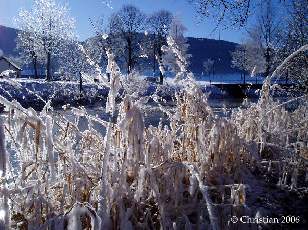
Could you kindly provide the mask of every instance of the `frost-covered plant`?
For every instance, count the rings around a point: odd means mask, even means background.
[[[278,164],[278,175],[277,182],[279,186],[288,186],[292,189],[296,189],[298,175],[300,171],[304,173],[308,170],[303,165],[303,161],[308,158],[306,155],[308,143],[307,129],[308,119],[307,121],[308,112],[307,97],[305,94],[295,97],[290,97],[285,103],[271,97],[277,86],[270,83],[272,78],[277,77],[293,58],[301,52],[306,52],[307,45],[302,47],[297,51],[290,55],[274,72],[271,76],[268,76],[263,85],[261,92],[261,96],[258,102],[246,108],[240,109],[232,114],[232,121],[236,124],[240,137],[244,138],[247,142],[254,142],[258,144],[260,157],[266,159],[268,163],[268,172],[272,172],[272,164]]]
[[[274,99],[271,95],[275,92],[277,85],[271,83],[271,79],[277,77],[293,58],[301,52],[306,50],[308,46],[306,45],[288,57],[274,72],[271,76],[268,76],[263,85],[260,99],[257,104],[254,104],[246,109],[241,109],[237,112],[233,114],[233,119],[238,126],[240,135],[249,141],[253,140],[263,145],[266,144],[267,140],[271,143],[284,146],[288,146],[293,136],[293,142],[296,136],[298,136],[297,132],[302,133],[301,129],[305,129],[307,111],[307,96],[305,95],[290,99],[285,102],[280,102]],[[292,112],[288,111],[285,106],[297,101],[301,101],[300,105]],[[295,129],[294,124],[304,124],[296,128]],[[297,138],[301,139],[305,139],[305,136]],[[258,130],[258,132],[254,131]]]
[[[148,82],[144,79],[140,78],[140,74],[138,72],[134,71],[133,72],[123,78],[122,81],[123,86],[125,93],[132,96],[137,99],[142,99],[139,97],[144,96],[145,96],[149,87],[149,82]]]
[[[175,73],[177,73],[184,70],[188,65],[188,60],[190,56],[187,52],[189,46],[187,42],[187,40],[184,36],[184,33],[186,29],[178,18],[173,18],[170,28],[169,34],[167,38],[167,45],[162,46],[163,55],[157,58],[161,61],[160,66],[162,64]],[[160,70],[163,74],[161,67]]]
[[[207,229],[225,229],[231,226],[226,221],[232,215],[241,215],[247,213],[246,200],[246,177],[251,175],[251,169],[260,163],[257,146],[260,142],[263,153],[268,144],[279,145],[283,143],[287,150],[291,144],[301,144],[301,155],[307,148],[307,122],[307,103],[290,113],[270,97],[271,88],[267,80],[264,84],[260,101],[256,104],[245,109],[240,110],[230,118],[220,118],[215,116],[207,101],[207,97],[193,80],[193,74],[186,70],[186,61],[172,41],[168,46],[178,60],[179,70],[176,79],[184,86],[175,96],[175,107],[172,111],[164,110],[162,100],[157,91],[146,99],[150,98],[168,115],[168,125],[161,123],[156,127],[145,125],[142,103],[134,94],[126,79],[121,75],[111,50],[107,50],[109,79],[91,59],[87,57],[87,62],[96,68],[98,82],[89,76],[83,77],[100,87],[109,87],[109,92],[106,108],[110,120],[102,119],[96,114],[91,114],[83,107],[67,109],[62,115],[53,110],[49,101],[41,112],[23,108],[19,103],[0,98],[5,107],[5,115],[0,127],[0,150],[1,190],[0,205],[4,210],[6,218],[3,222],[6,227],[29,229]],[[291,163],[283,159],[284,167],[278,184],[285,188],[291,179],[291,188],[295,189],[299,182],[297,178],[303,164],[295,156]],[[282,132],[287,132],[282,137],[276,135]],[[120,91],[124,85],[124,94]]]
[[[6,70],[0,73],[0,77],[5,78],[7,78],[15,74],[17,72],[13,70],[8,69],[10,70]]]

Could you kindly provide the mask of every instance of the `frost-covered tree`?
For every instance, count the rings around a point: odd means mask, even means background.
[[[258,47],[254,42],[247,40],[241,45],[236,48],[234,52],[231,53],[232,59],[232,66],[241,70],[244,78],[244,83],[246,79],[246,74],[252,72],[253,68],[256,74],[259,73],[263,73],[265,68],[265,59],[263,54],[263,50]]]
[[[232,59],[232,67],[237,68],[242,71],[241,76],[243,73],[244,77],[244,81],[245,83],[245,78],[247,70],[248,69],[252,68],[251,67],[248,63],[247,55],[247,51],[244,46],[238,46],[235,51],[231,53]]]
[[[302,46],[308,43],[308,6],[307,1],[303,0],[292,0],[287,5],[288,19],[286,25],[282,34],[281,44],[281,48],[279,52],[280,59],[284,59]],[[308,92],[308,79],[307,75],[308,69],[308,59],[307,52],[304,52],[294,58],[285,69],[284,74],[287,83],[289,79],[297,84],[302,91]]]
[[[91,59],[93,61],[97,64],[101,66],[106,66],[108,57],[107,58],[106,53],[108,49],[111,49],[116,58],[123,56],[122,55],[121,51],[123,50],[120,44],[124,44],[123,43],[119,38],[114,37],[107,33],[111,32],[110,28],[110,24],[105,22],[104,18],[98,18],[100,19],[94,21],[90,19],[90,22],[96,35],[96,36],[93,37],[86,40],[83,45],[87,53],[87,54]]]
[[[25,29],[23,36],[22,32],[19,37],[21,38],[19,47],[23,47],[34,60],[38,57],[42,57],[46,64],[46,79],[51,81],[51,70],[53,58],[60,57],[65,50],[66,41],[74,38],[74,20],[69,15],[67,6],[58,4],[55,0],[35,0],[31,11],[22,9],[19,13],[17,21],[21,28],[21,29]]]
[[[21,59],[23,63],[28,64],[32,63],[32,67],[34,71],[34,77],[37,78],[38,76],[38,69],[39,59],[41,59],[42,58],[38,56],[38,53],[35,47],[35,43],[32,38],[32,36],[30,33],[24,32],[19,32],[16,41],[18,51],[19,49],[19,54]],[[26,40],[28,42],[22,42]]]
[[[105,55],[104,53],[106,45],[107,44],[103,43],[103,38],[102,40],[101,35],[97,35],[97,36],[91,38],[83,42],[83,46],[87,54],[96,64],[101,65],[105,64]]]
[[[66,45],[65,55],[61,57],[61,62],[60,69],[63,74],[71,79],[72,78],[78,79],[80,77],[81,73],[90,71],[90,67],[86,60],[87,58],[85,54],[81,51],[79,47],[80,45],[78,41],[68,41]]]
[[[161,48],[164,45],[166,45],[166,39],[169,33],[173,16],[172,15],[169,11],[163,10],[159,10],[161,11],[156,12],[149,16],[147,24],[148,24],[150,31],[151,35],[150,36],[151,41],[150,44],[150,49],[152,54],[153,60],[153,70],[155,74],[156,58],[161,59],[163,54]],[[161,85],[163,83],[163,79],[164,77],[162,72],[160,70],[160,81]]]
[[[207,59],[207,60],[203,62],[203,69],[204,67],[205,74],[210,75],[213,70],[214,62],[214,60],[210,58]]]
[[[185,61],[185,67],[186,69],[189,63],[189,61],[188,60],[190,56],[187,52],[189,45],[186,38],[185,39],[184,33],[186,30],[186,28],[181,22],[178,18],[173,18],[171,25],[170,31],[168,37],[170,37],[172,42],[171,41],[172,46],[176,47],[177,52],[180,52],[177,56],[181,57],[186,60]],[[172,49],[164,49],[164,53],[162,57],[161,63],[165,66],[166,66],[171,70],[176,73],[180,72],[181,71],[179,67],[181,65],[178,65],[176,56],[174,52]]]
[[[289,45],[292,45],[292,48],[290,47],[294,53],[299,47],[300,47],[308,43],[308,6],[307,1],[303,0],[293,0],[288,6],[288,10],[290,17],[289,17],[287,30],[288,36],[288,41]]]
[[[243,71],[244,77],[247,72],[250,73],[254,68],[257,73],[264,73],[265,76],[268,76],[274,69],[277,65],[278,60],[278,51],[280,46],[279,42],[281,37],[280,34],[280,28],[278,25],[278,15],[274,13],[274,9],[272,4],[270,0],[266,0],[260,9],[259,14],[256,22],[248,31],[248,36],[243,44],[236,49],[232,54],[232,65],[238,68]]]
[[[131,72],[137,63],[139,58],[141,38],[140,34],[144,28],[146,16],[136,7],[132,5],[124,5],[119,11],[111,15],[108,26],[110,35],[112,40],[116,40],[118,42],[112,43],[114,50],[121,48],[122,57],[124,57],[127,70],[127,73],[131,73]]]
[[[279,24],[280,22],[280,18],[271,0],[267,0],[260,6],[260,12],[257,19],[257,24],[251,29],[253,30],[249,32],[250,38],[263,52],[265,60],[265,76],[268,76],[274,69],[277,64],[277,51],[279,47],[277,47],[279,42],[280,36],[279,32],[280,32]]]
[[[37,69],[39,60],[43,59],[41,50],[40,49],[40,43],[38,37],[39,37],[37,25],[36,18],[31,15],[28,11],[21,10],[17,19],[16,19],[19,29],[16,41],[16,46],[20,53],[20,55],[24,63],[27,64],[32,63],[34,72],[34,77],[37,78],[38,74]]]
[[[197,13],[203,17],[214,17],[217,21],[217,27],[246,26],[250,18],[255,18],[258,20],[251,20],[256,22],[254,26],[249,30],[258,45],[263,51],[266,63],[264,73],[266,75],[270,75],[278,64],[296,50],[307,43],[308,25],[307,21],[308,15],[308,5],[306,0],[292,0],[288,1],[266,0],[246,0],[236,1],[214,0],[186,0],[195,6]],[[286,83],[288,78],[293,79],[297,82],[307,82],[307,56],[304,51],[303,53],[294,58],[285,69]]]

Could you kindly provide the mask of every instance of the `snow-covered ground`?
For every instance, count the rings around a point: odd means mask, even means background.
[[[99,87],[93,84],[83,83],[82,88],[82,93],[80,93],[80,87],[79,82],[67,81],[55,81],[47,82],[42,79],[34,80],[36,79],[0,79],[0,95],[1,95],[10,100],[14,99],[25,105],[28,105],[41,107],[41,104],[45,104],[48,99],[52,101],[54,105],[59,105],[69,103],[74,103],[79,100],[84,100],[87,102],[93,102],[101,99],[106,97],[108,93],[108,89]]]
[[[77,81],[54,81],[48,82],[43,79],[24,79],[4,78],[0,80],[0,95],[1,95],[10,100],[15,99],[25,105],[35,105],[36,103],[40,104],[49,100],[51,100],[54,105],[60,105],[68,103],[73,104],[80,101],[82,99],[84,103],[94,103],[100,100],[105,100],[108,94],[108,89],[97,85],[93,83],[88,83],[84,81],[82,85],[82,93],[80,93],[80,83]],[[227,93],[219,88],[214,84],[241,83],[240,75],[232,75],[228,76],[224,75],[225,76],[216,76],[214,82],[210,79],[204,78],[196,81],[202,89],[209,97],[209,98],[220,99],[228,97]],[[167,77],[165,79],[164,90],[161,91],[162,96],[166,99],[170,98],[175,92],[183,88],[183,85],[175,83],[173,78]],[[154,93],[160,85],[152,82],[146,81],[147,83],[144,95],[150,95]],[[257,96],[256,90],[251,90],[248,92],[250,96]],[[148,79],[148,77],[139,75],[138,78],[141,81]],[[247,78],[246,82],[253,84],[253,80]],[[257,82],[261,82],[260,78]]]

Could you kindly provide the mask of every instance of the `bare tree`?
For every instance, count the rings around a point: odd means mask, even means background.
[[[242,26],[246,25],[247,21],[249,17],[252,13],[252,9],[261,1],[259,0],[255,1],[249,0],[234,1],[226,0],[187,0],[195,6],[197,13],[205,17],[212,17],[217,18],[217,26],[224,22],[224,25],[230,25],[234,26],[235,25]]]
[[[259,73],[264,73],[265,76],[268,76],[274,69],[277,64],[278,60],[278,52],[280,45],[279,43],[281,38],[280,33],[280,28],[278,24],[278,15],[274,13],[272,2],[270,0],[266,0],[259,9],[258,16],[256,22],[248,31],[248,37],[243,44],[236,49],[232,54],[232,62],[233,66],[243,70],[244,78],[245,82],[245,74],[252,71],[255,67],[255,71]]]
[[[144,30],[145,20],[146,16],[136,7],[132,5],[124,5],[119,11],[110,16],[109,24],[110,36],[112,36],[112,39],[118,39],[117,44],[113,43],[113,45],[123,47],[123,54],[127,68],[127,73],[131,73],[136,64],[139,57],[140,46],[141,38],[140,33]]]
[[[248,37],[244,43],[232,55],[233,61],[232,59],[233,66],[243,70],[244,74],[255,69],[257,73],[263,73],[267,76],[271,74],[276,67],[280,63],[293,52],[305,44],[307,44],[308,38],[308,25],[307,21],[308,15],[308,6],[306,0],[295,0],[284,2],[285,9],[281,5],[273,4],[272,0],[267,0],[259,5],[256,22],[248,31]],[[287,83],[289,79],[293,79],[292,83],[297,83],[303,88],[308,88],[304,86],[308,84],[307,76],[308,62],[307,53],[303,52],[292,59],[284,69],[282,76],[284,75]],[[278,8],[281,12],[287,10],[287,13],[279,15]]]
[[[173,16],[172,15],[169,11],[164,10],[160,10],[160,11],[154,13],[148,18],[148,22],[147,23],[150,29],[150,35],[149,35],[152,41],[150,44],[152,52],[153,62],[153,72],[155,73],[156,68],[156,64],[157,58],[161,60],[163,53],[161,49],[163,45],[166,45],[166,39],[169,33]],[[162,71],[160,71],[160,81],[161,85],[163,83],[163,79],[164,77]]]
[[[308,5],[306,0],[295,0],[291,1],[290,5],[287,6],[289,10],[289,15],[290,15],[288,23],[288,44],[293,46],[292,48],[290,47],[293,52],[303,45],[307,44],[308,40]]]
[[[271,0],[265,0],[260,9],[260,13],[256,27],[250,34],[251,38],[255,40],[256,44],[263,50],[266,64],[265,69],[265,76],[268,76],[273,70],[276,65],[275,62],[278,60],[275,60],[277,52],[277,46],[279,38],[279,19],[278,15],[275,11],[273,4]]]
[[[306,0],[293,0],[286,4],[288,15],[289,15],[285,30],[283,31],[283,35],[281,40],[281,48],[279,54],[281,56],[280,59],[284,59],[297,50],[302,46],[308,43],[308,5]],[[285,69],[284,73],[285,77],[287,83],[289,79],[296,83],[300,89],[305,91],[307,94],[308,88],[308,79],[307,75],[308,69],[308,59],[307,52],[303,52],[291,60],[289,64]]]

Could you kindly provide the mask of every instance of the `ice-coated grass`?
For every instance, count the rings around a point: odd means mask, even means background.
[[[157,87],[152,95],[144,95],[145,85],[132,75],[127,77],[121,75],[110,51],[108,51],[108,67],[110,74],[110,81],[99,71],[97,77],[100,82],[92,82],[99,88],[109,87],[106,112],[110,114],[110,121],[104,121],[97,116],[88,114],[84,108],[73,108],[71,117],[55,116],[49,101],[41,112],[24,108],[17,102],[0,97],[1,102],[5,107],[5,113],[0,122],[0,153],[1,187],[0,208],[4,210],[5,218],[0,221],[0,225],[8,228],[35,229],[217,229],[237,228],[228,221],[231,215],[260,215],[256,210],[250,210],[246,203],[247,195],[246,187],[256,168],[263,169],[265,164],[268,172],[272,172],[274,163],[279,165],[279,172],[275,174],[278,186],[295,191],[303,184],[301,188],[307,192],[306,184],[297,176],[303,172],[308,173],[302,164],[307,157],[308,107],[306,97],[296,98],[302,102],[291,113],[271,97],[271,85],[266,81],[261,92],[261,97],[258,102],[233,112],[231,118],[222,118],[215,115],[199,85],[194,81],[192,73],[187,71],[182,57],[178,57],[179,71],[175,79],[181,86],[173,99],[176,106],[174,111],[165,110],[164,105],[165,99],[159,94],[166,89],[164,85]],[[150,99],[168,116],[169,125],[162,125],[145,127],[143,108]],[[169,50],[174,52],[176,58],[179,53],[174,43],[169,39]],[[78,127],[81,119],[86,119],[88,126],[82,130]],[[105,134],[96,131],[93,125],[99,125],[107,130]]]

